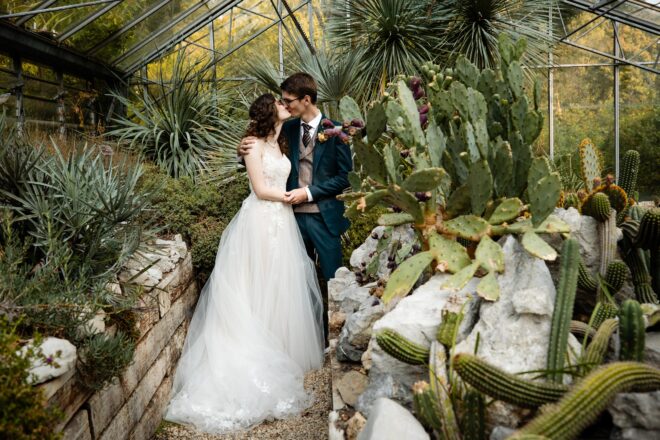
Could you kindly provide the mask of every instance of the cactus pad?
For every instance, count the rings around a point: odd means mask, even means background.
[[[602,155],[599,149],[596,148],[590,139],[586,138],[579,144],[580,168],[585,187],[588,191],[592,191],[594,179],[600,178],[602,170]]]
[[[428,250],[417,254],[403,261],[395,271],[391,275],[387,283],[381,300],[386,304],[393,299],[398,297],[402,297],[408,294],[422,273],[430,264],[434,258],[434,254]]]

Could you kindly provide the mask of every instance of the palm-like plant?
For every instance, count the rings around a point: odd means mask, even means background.
[[[430,8],[435,27],[441,32],[441,41],[437,48],[447,62],[452,62],[460,53],[480,68],[493,68],[499,58],[497,39],[500,33],[507,33],[515,40],[524,36],[528,42],[525,57],[528,63],[544,65],[547,61],[547,54],[551,47],[553,40],[548,33],[549,19],[549,15],[556,12],[555,2],[551,0],[450,0],[441,2],[432,2]]]
[[[224,118],[217,103],[225,97],[220,95],[222,92],[209,86],[201,72],[208,72],[204,62],[199,60],[191,64],[185,63],[185,52],[181,51],[177,56],[168,81],[161,70],[158,81],[147,87],[141,86],[139,92],[130,99],[115,91],[111,95],[127,108],[129,117],[120,117],[114,120],[116,127],[106,134],[115,137],[154,162],[173,177],[188,176],[194,178],[207,169],[207,159],[211,153],[221,153],[225,150],[235,148],[235,139],[225,136],[232,131],[233,122]]]
[[[301,71],[306,72],[313,76],[317,82],[318,88],[318,102],[332,104],[335,108],[342,98],[349,95],[360,100],[364,82],[363,76],[360,72],[358,53],[350,52],[346,54],[321,48],[312,53],[304,41],[300,38],[295,40],[287,40],[287,51],[289,56],[287,66],[289,71]],[[256,62],[246,67],[246,74],[254,79],[255,83],[275,94],[280,94],[280,84],[284,79],[277,68],[264,57],[255,57]]]
[[[388,81],[398,74],[413,72],[422,62],[434,59],[434,50],[440,43],[437,26],[430,12],[430,1],[388,0],[342,0],[334,2],[327,26],[331,46],[343,53],[357,52],[361,76],[370,80],[371,84],[382,91]]]

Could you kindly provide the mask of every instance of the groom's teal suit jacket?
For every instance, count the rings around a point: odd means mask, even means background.
[[[313,164],[312,183],[309,187],[313,200],[317,203],[323,219],[331,233],[339,235],[348,229],[350,223],[344,216],[344,203],[335,198],[349,187],[348,174],[352,169],[352,161],[350,147],[341,142],[337,137],[333,137],[324,142],[320,142],[317,135],[313,157]],[[289,191],[300,187],[298,171],[299,161],[300,129],[301,118],[295,118],[284,123],[282,130],[287,140],[292,167],[287,183],[287,190]],[[321,132],[324,128],[320,125],[317,132]],[[341,124],[333,121],[337,125]]]

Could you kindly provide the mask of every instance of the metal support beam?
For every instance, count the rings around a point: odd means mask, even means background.
[[[279,65],[279,69],[280,77],[284,79],[284,69],[283,46],[283,23],[281,18],[278,23],[278,45]],[[277,9],[278,17],[281,17],[282,13],[282,0],[278,0]]]
[[[55,71],[60,70],[84,77],[96,77],[101,78],[111,83],[118,81],[123,76],[121,72],[101,63],[92,60],[87,57],[64,46],[58,46],[51,40],[42,36],[19,27],[5,20],[0,20],[0,47],[12,54],[20,54],[22,58],[36,60],[43,64],[53,67]]]
[[[32,16],[43,13],[56,12],[64,10],[73,9],[84,7],[93,6],[106,3],[112,2],[117,0],[96,0],[90,2],[68,5],[49,8],[38,9],[16,13],[0,15],[0,19],[3,19],[19,17]]]
[[[65,40],[81,30],[92,22],[106,13],[120,4],[122,0],[117,0],[112,3],[107,5],[99,10],[89,15],[84,19],[64,30],[61,35],[56,40],[61,43]]]
[[[157,48],[137,61],[125,70],[130,74],[134,72],[142,66],[148,64],[161,56],[169,50],[178,44],[210,22],[212,22],[218,17],[230,10],[243,0],[228,0],[223,3],[216,6],[202,17],[199,18],[169,39],[165,45]]]
[[[628,60],[619,56],[614,55],[592,48],[583,45],[567,40],[561,42],[563,43],[598,55],[614,60],[622,64],[630,65],[655,74],[660,74],[660,71],[653,68],[648,67],[644,64]]]
[[[41,9],[46,8],[51,5],[55,3],[57,0],[48,0],[44,1],[39,5],[32,9],[30,12]],[[16,23],[19,26],[23,25],[26,22],[36,15],[38,14],[34,13],[33,14],[21,17]]]
[[[113,41],[138,24],[149,17],[171,1],[172,0],[164,0],[159,3],[154,5],[142,14],[129,22],[123,27],[100,42],[91,49],[85,53],[89,55],[93,55]]]
[[[620,107],[620,79],[619,75],[620,71],[620,67],[617,62],[613,68],[614,80],[614,95],[613,99],[614,103],[614,144],[615,150],[614,154],[615,164],[615,176],[617,183],[619,178],[619,159],[620,149],[619,138],[620,132],[619,128],[620,119],[619,115]],[[620,56],[622,51],[618,37],[618,24],[612,19],[613,33],[613,49],[615,56]]]
[[[549,133],[549,152],[550,160],[554,160],[554,81],[553,58],[553,53],[551,49],[548,52],[548,111]],[[552,11],[552,4],[550,4],[548,14],[548,32],[551,41],[552,39],[553,32]]]
[[[13,57],[13,69],[15,73],[18,85],[15,90],[16,102],[16,125],[17,135],[19,138],[23,136],[24,132],[25,120],[24,103],[23,90],[22,65],[21,58],[18,54]]]
[[[57,114],[59,125],[58,132],[60,141],[65,139],[66,133],[65,103],[65,93],[63,75],[62,71],[58,71],[57,74],[58,89],[57,100]]]

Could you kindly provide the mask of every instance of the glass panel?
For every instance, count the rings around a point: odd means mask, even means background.
[[[640,168],[638,176],[638,189],[642,200],[650,200],[654,194],[657,195],[660,187],[660,174],[657,169],[660,161],[660,110],[658,92],[660,88],[660,76],[634,67],[620,67],[620,158],[629,149],[635,149],[640,153],[641,159]]]
[[[59,88],[57,85],[51,84],[36,80],[25,78],[24,83],[23,92],[27,95],[29,95],[47,99],[53,99],[57,96]]]
[[[32,29],[55,38],[71,25],[78,22],[94,12],[106,6],[104,3],[91,6],[87,6],[39,14],[29,20],[25,24],[26,28]],[[55,7],[79,4],[84,2],[77,0],[60,0],[50,7]]]
[[[613,136],[614,128],[613,91],[613,67],[579,67],[577,68],[556,69],[554,87],[555,92],[554,99],[555,116],[554,125],[555,151],[556,155],[571,155],[577,172],[577,147],[583,139],[590,138],[594,145],[602,151],[604,158],[604,173],[614,173],[613,151],[614,147]]]
[[[57,104],[54,102],[44,102],[46,101],[32,99],[25,97],[24,100],[24,109],[26,120],[32,120],[55,121],[57,120]]]
[[[63,76],[63,80],[65,87],[69,87],[77,89],[85,90],[88,88],[87,81],[83,79],[71,75],[65,74]]]
[[[623,2],[615,8],[615,11],[627,14],[639,20],[643,20],[656,25],[660,22],[660,12],[652,6],[644,3],[649,3],[653,5],[658,5],[659,1],[655,0],[656,1],[633,1]]]
[[[131,66],[136,62],[147,56],[155,50],[164,47],[168,43],[189,25],[209,12],[209,5],[203,5],[195,10],[180,21],[131,55],[127,58],[119,62],[118,67],[121,69],[126,69]],[[176,20],[176,16],[162,23],[163,26]],[[154,35],[163,27],[153,30]],[[194,5],[199,2],[193,2]]]
[[[618,24],[619,41],[624,55],[634,61],[651,62],[655,61],[660,49],[657,46],[657,37],[648,33],[627,25]]]
[[[49,67],[44,66],[24,61],[23,60],[22,65],[22,69],[23,73],[30,75],[33,77],[39,78],[55,82],[57,81],[57,76],[54,70]]]
[[[0,4],[0,14],[8,14],[25,12],[34,9],[41,4],[44,0],[3,0]],[[10,21],[15,22],[22,17],[9,18]]]
[[[609,54],[613,54],[613,29],[610,21],[602,18],[599,18],[568,38],[569,40],[577,44],[598,50]],[[566,44],[560,44],[555,50],[555,62],[564,64],[602,63],[608,62],[608,59],[581,49],[570,46]],[[583,12],[572,17],[566,25],[568,33],[576,29],[595,17],[593,13]]]
[[[122,2],[89,24],[66,40],[67,44],[71,45],[80,51],[84,52],[92,48],[97,44],[122,28],[132,20],[154,5],[162,0],[131,0]]]

